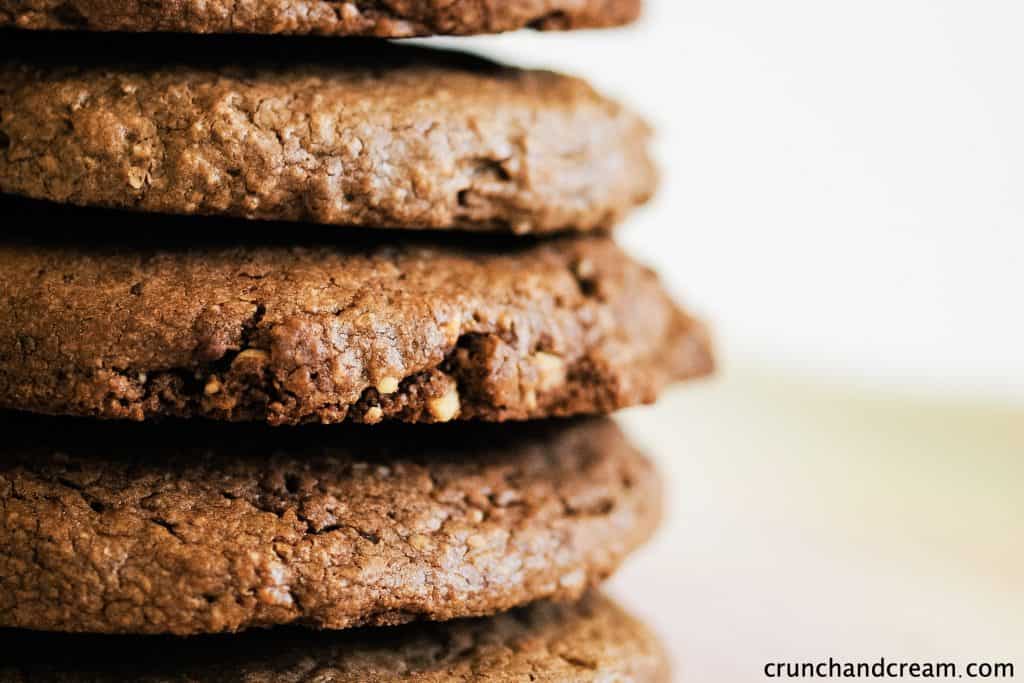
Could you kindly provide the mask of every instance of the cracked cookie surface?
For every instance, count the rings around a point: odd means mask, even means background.
[[[649,199],[657,176],[647,150],[649,128],[639,117],[597,93],[581,80],[548,72],[511,69],[467,55],[409,46],[329,46],[315,40],[254,45],[247,39],[222,39],[192,49],[164,37],[104,37],[107,45],[25,56],[12,44],[0,50],[8,55],[0,66],[0,191],[64,203],[179,214],[201,214],[397,229],[452,229],[523,234],[604,229],[614,226],[631,208]],[[124,55],[142,55],[134,65]]]
[[[28,29],[148,32],[294,34],[346,36],[369,36],[393,38],[436,35],[467,35],[503,32],[527,27],[543,30],[563,30],[617,26],[633,22],[640,13],[642,0],[105,0],[0,0],[0,25]]]
[[[670,681],[665,652],[650,631],[606,597],[591,593],[575,605],[560,605],[544,602],[486,619],[472,619],[349,632],[318,633],[281,629],[237,635],[179,638],[123,636],[113,641],[104,636],[43,634],[24,631],[0,631],[7,653],[0,665],[0,681],[51,683],[135,681],[139,683],[277,681],[327,681],[349,683],[398,679],[418,683],[483,680],[499,683],[518,681],[561,682],[620,681],[624,683],[660,683]]]
[[[679,309],[651,271],[632,260],[606,236],[528,240],[407,239],[395,244],[372,237],[342,246],[312,242],[283,228],[264,238],[247,231],[249,246],[211,243],[196,248],[188,230],[211,231],[201,223],[168,217],[163,227],[152,217],[118,214],[108,218],[161,235],[181,231],[177,241],[125,246],[118,240],[85,244],[73,241],[0,239],[0,406],[36,412],[138,420],[167,416],[283,424],[392,421],[443,422],[458,419],[498,421],[603,413],[653,400],[668,383],[709,373],[713,362],[705,327]]]
[[[309,427],[277,431],[261,425],[217,425],[207,422],[132,425],[5,414],[0,459],[0,626],[45,630],[114,633],[212,633],[283,624],[335,629],[491,614],[540,599],[574,600],[616,568],[625,556],[649,537],[660,517],[660,488],[652,464],[631,446],[612,421],[605,419],[529,423],[514,430],[486,424],[433,427],[398,425],[385,429]]]

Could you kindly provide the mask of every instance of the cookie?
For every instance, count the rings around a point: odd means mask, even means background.
[[[432,427],[272,429],[261,425],[220,425],[203,421],[140,425],[4,414],[0,452],[0,626],[75,632],[197,634],[287,624],[333,629],[487,615],[539,599],[575,599],[606,576],[653,532],[660,515],[660,490],[654,468],[607,419],[529,423],[512,428],[484,424]]]
[[[606,597],[590,593],[580,602],[569,606],[544,602],[486,619],[473,619],[346,632],[312,632],[293,629],[253,632],[232,636],[200,636],[187,639],[127,636],[115,639],[92,635],[45,634],[27,631],[0,631],[7,653],[0,663],[0,680],[11,682],[96,683],[131,680],[140,683],[278,681],[329,681],[336,683],[401,680],[416,683],[481,680],[498,683],[526,681],[565,682],[629,681],[635,683],[660,683],[669,681],[669,669],[664,650],[650,631]]]
[[[230,421],[265,421],[275,424],[402,421],[441,422],[457,419],[500,421],[601,413],[652,401],[669,382],[707,374],[713,366],[706,328],[678,308],[651,271],[632,260],[606,236],[542,240],[403,240],[395,244],[374,239],[339,246],[306,240],[280,226],[264,238],[246,230],[247,245],[209,243],[197,248],[187,229],[204,230],[202,222],[169,218],[178,228],[132,214],[108,216],[165,235],[180,229],[180,243],[167,240],[146,246],[116,242],[18,241],[9,236],[0,243],[0,406],[37,412],[141,420],[160,416],[205,417]]]
[[[215,40],[212,47],[158,37],[103,37],[107,45],[4,59],[0,67],[0,191],[76,205],[93,205],[173,214],[205,214],[379,228],[442,229],[527,233],[607,229],[653,193],[656,175],[646,147],[650,130],[639,117],[600,95],[580,80],[548,72],[516,70],[469,56],[416,47],[295,41]],[[134,65],[127,55],[144,55]]]
[[[641,0],[378,0],[265,0],[260,2],[231,0],[0,0],[0,25],[29,29],[147,32],[293,34],[345,36],[370,36],[395,38],[444,34],[455,35],[487,34],[526,28],[545,30],[562,30],[619,26],[635,21],[641,11]]]

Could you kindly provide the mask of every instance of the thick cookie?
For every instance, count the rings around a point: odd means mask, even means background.
[[[199,421],[153,425],[132,425],[4,414],[0,479],[0,626],[62,631],[193,634],[293,623],[332,629],[486,615],[543,598],[574,599],[606,576],[654,531],[660,512],[660,489],[652,464],[628,444],[614,423],[607,420],[540,422],[510,428],[481,424],[427,428],[398,425],[386,429],[310,427],[278,431],[262,425],[220,425]]]
[[[158,416],[201,416],[230,421],[262,420],[275,424],[400,421],[445,422],[453,419],[512,420],[601,413],[654,400],[666,383],[709,373],[713,362],[704,326],[679,310],[651,271],[633,261],[607,237],[564,238],[553,240],[412,240],[336,245],[279,243],[189,246],[196,241],[182,233],[180,242],[147,247],[53,242],[0,241],[0,406],[37,412],[140,420]],[[160,226],[155,217],[109,216],[162,234],[197,227],[192,220],[168,219],[180,227]],[[250,243],[263,239],[249,232]]]
[[[174,0],[0,0],[0,25],[29,29],[55,29],[145,32],[297,34],[388,37],[393,38],[441,34],[464,35],[494,33],[529,27],[544,30],[561,30],[608,27],[626,24],[636,19],[641,9],[641,0]]]
[[[640,118],[598,94],[580,80],[547,72],[514,70],[469,56],[423,48],[359,43],[354,47],[305,41],[257,43],[244,39],[213,41],[213,49],[158,37],[105,37],[106,45],[3,60],[0,66],[0,191],[66,203],[180,214],[209,214],[382,228],[424,228],[531,233],[608,228],[653,192],[656,175],[647,152],[648,128]],[[128,55],[144,55],[145,63],[132,63]]]
[[[124,636],[113,640],[105,636],[44,634],[26,631],[0,631],[6,654],[0,664],[0,680],[11,683],[103,683],[129,680],[141,683],[223,683],[265,681],[329,681],[336,683],[403,680],[412,683],[436,683],[480,680],[501,683],[526,681],[580,683],[603,681],[658,683],[669,681],[669,669],[664,651],[651,632],[607,598],[592,593],[576,605],[537,604],[492,618],[421,624],[385,629],[324,633],[282,629],[229,636],[182,638]]]

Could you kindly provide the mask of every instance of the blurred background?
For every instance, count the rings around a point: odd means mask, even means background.
[[[645,114],[657,127],[656,151],[664,174],[660,196],[618,233],[628,248],[661,271],[681,300],[713,322],[721,351],[722,373],[712,382],[680,388],[656,408],[631,411],[623,422],[660,463],[667,477],[670,512],[664,533],[614,583],[616,595],[660,630],[672,650],[682,680],[760,680],[765,661],[837,657],[1015,661],[1024,673],[1024,247],[1024,88],[1022,84],[1024,4],[1016,0],[865,0],[854,4],[817,0],[649,0],[645,21],[623,31],[541,36],[526,32],[467,41],[470,48],[511,62],[577,73]]]

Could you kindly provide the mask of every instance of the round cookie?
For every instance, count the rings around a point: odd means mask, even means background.
[[[8,654],[0,664],[0,679],[11,682],[53,683],[135,681],[139,683],[293,681],[313,680],[346,683],[400,679],[412,683],[436,683],[476,680],[506,683],[524,681],[580,683],[603,681],[668,683],[669,669],[664,650],[649,630],[604,596],[591,593],[576,605],[560,605],[544,602],[486,619],[418,624],[388,629],[321,633],[281,629],[230,636],[206,636],[187,639],[125,636],[117,639],[92,635],[61,635],[0,630]]]
[[[528,423],[511,429],[485,424],[426,428],[400,425],[386,429],[310,427],[283,431],[257,425],[221,425],[200,421],[154,425],[131,425],[8,414],[2,417],[4,438],[0,453],[0,626],[60,631],[118,633],[217,633],[284,623],[332,629],[487,615],[540,599],[575,599],[609,574],[652,533],[660,516],[660,488],[652,464],[631,446],[611,420]]]
[[[601,413],[654,400],[668,382],[706,374],[713,366],[705,327],[678,309],[653,272],[633,261],[607,237],[493,241],[407,240],[392,245],[374,239],[342,247],[313,243],[292,235],[287,245],[249,232],[247,246],[207,244],[198,248],[184,231],[179,241],[146,246],[5,240],[0,248],[0,406],[37,412],[139,420],[162,416],[200,416],[229,421],[265,421],[275,424],[402,421],[441,422],[457,419],[500,421]],[[123,214],[109,218],[168,234],[188,227],[157,226],[154,218]]]
[[[252,39],[217,39],[209,47],[159,36],[104,37],[105,45],[6,59],[0,65],[0,191],[76,205],[93,205],[163,213],[220,215],[378,228],[441,229],[530,233],[608,229],[653,192],[657,178],[646,148],[650,130],[640,118],[597,93],[581,80],[547,72],[516,70],[466,55],[417,47],[358,43],[354,46],[301,40],[252,44]]]
[[[348,36],[370,36],[394,38],[442,34],[463,35],[494,33],[529,27],[542,30],[562,30],[618,26],[634,21],[640,13],[642,0],[261,0],[50,0],[0,0],[0,25],[31,29],[147,32],[297,34]]]

